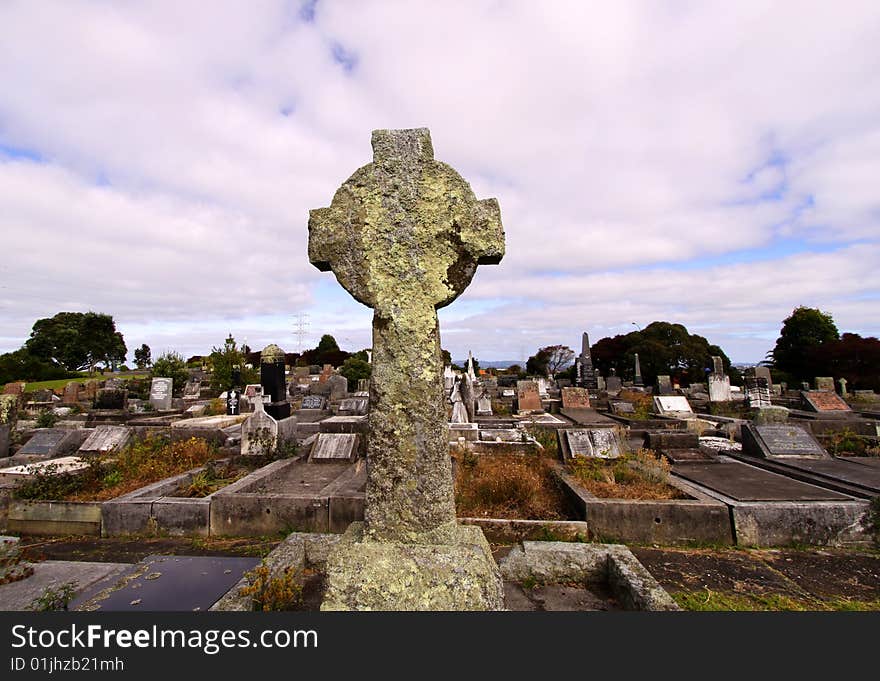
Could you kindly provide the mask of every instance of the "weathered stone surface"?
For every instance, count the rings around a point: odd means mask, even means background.
[[[443,544],[382,541],[371,541],[365,538],[363,524],[353,522],[329,556],[326,565],[328,586],[321,610],[397,610],[420,611],[498,610],[505,606],[500,572],[492,557],[490,547],[479,527],[457,526]]]
[[[358,435],[353,433],[319,433],[310,455],[310,461],[317,462],[353,461],[357,456]]]
[[[522,412],[541,411],[542,409],[538,384],[531,380],[517,381],[517,390],[516,390],[518,410]]]
[[[0,423],[14,426],[17,419],[19,404],[19,396],[8,394],[4,394],[0,396]]]
[[[561,391],[562,404],[563,408],[590,408],[589,392],[587,388],[569,387],[564,387]]]
[[[330,207],[310,211],[309,258],[322,271],[332,270],[342,286],[358,301],[374,309],[368,482],[365,518],[367,538],[415,542],[443,536],[451,538],[456,523],[443,389],[439,328],[436,311],[458,297],[473,278],[478,264],[499,263],[505,248],[498,204],[493,198],[478,202],[468,184],[449,166],[435,160],[428,130],[375,130],[372,139],[374,160],[353,174],[336,193]]]
[[[805,391],[802,393],[804,401],[811,410],[818,412],[845,412],[851,410],[848,404],[832,391],[820,390],[815,391]]]
[[[123,426],[113,426],[105,425],[96,427],[79,449],[80,454],[92,453],[97,454],[104,454],[118,450],[125,446],[129,440],[131,435],[131,430]]]

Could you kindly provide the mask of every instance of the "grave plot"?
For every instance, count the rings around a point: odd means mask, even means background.
[[[554,474],[554,460],[549,458],[531,455],[492,454],[474,455],[467,452],[454,452],[456,515],[468,522],[472,519],[542,520],[580,520],[564,494]]]
[[[732,511],[736,544],[754,546],[776,546],[796,543],[833,545],[865,542],[867,537],[861,523],[869,503],[845,494],[811,484],[725,456],[720,461],[712,463],[683,463],[675,465],[672,470],[674,476],[684,480],[703,493],[726,504]],[[753,462],[765,461],[752,458]]]
[[[101,534],[102,503],[177,474],[190,470],[217,458],[217,450],[204,440],[195,439],[171,441],[161,436],[147,436],[109,457],[88,456],[89,466],[81,471],[38,475],[19,484],[9,501],[8,518],[9,528],[19,532],[33,534]]]
[[[270,535],[281,531],[344,532],[350,523],[363,518],[366,467],[362,460],[355,463],[328,462],[317,464],[298,459],[287,459],[273,462],[217,492],[210,498],[210,533],[215,536],[255,536]]]
[[[735,458],[805,482],[824,487],[856,497],[869,499],[880,495],[880,471],[870,466],[858,466],[859,459],[870,460],[870,457],[845,457],[829,456],[816,439],[808,430],[796,424],[747,426],[743,428],[743,452]]]
[[[130,534],[145,534],[166,533],[173,536],[210,536],[210,507],[213,495],[272,462],[268,457],[252,456],[238,456],[226,460],[210,461],[204,466],[171,476],[105,502],[101,506],[103,536],[118,536]]]
[[[571,502],[577,506],[589,529],[590,537],[605,541],[683,544],[698,542],[729,544],[734,541],[728,511],[723,504],[670,474],[668,463],[646,449],[631,453],[623,453],[615,459],[582,456],[570,459],[565,465],[556,464],[556,475]]]
[[[38,429],[34,434],[9,461],[10,464],[25,464],[59,457],[74,454],[88,436],[89,432],[83,429],[72,430],[59,428]]]

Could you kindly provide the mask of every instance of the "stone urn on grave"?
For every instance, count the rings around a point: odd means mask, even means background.
[[[324,610],[489,610],[503,608],[502,579],[481,529],[456,523],[437,309],[453,302],[469,284],[479,264],[497,264],[504,255],[504,234],[496,199],[477,200],[468,184],[451,166],[435,160],[428,129],[377,130],[372,133],[373,161],[356,171],[336,192],[329,207],[309,211],[309,259],[321,271],[331,270],[351,296],[374,310],[365,510],[364,523],[353,523],[328,556]]]

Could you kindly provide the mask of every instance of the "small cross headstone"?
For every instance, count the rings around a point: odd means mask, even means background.
[[[847,379],[841,378],[837,380],[840,385],[840,394],[843,398],[848,396],[847,387]]]
[[[501,607],[503,600],[497,568],[471,529],[457,526],[456,520],[437,309],[452,303],[472,280],[478,265],[499,263],[505,249],[497,200],[478,201],[469,186],[450,166],[436,161],[427,129],[408,130],[373,131],[373,162],[357,170],[337,191],[330,206],[309,212],[309,259],[320,271],[332,271],[341,285],[358,301],[373,309],[372,370],[364,525],[352,529],[328,558],[328,587],[323,608],[459,609]],[[427,583],[443,585],[440,590],[406,589],[390,601],[387,590],[376,586],[410,569]],[[460,579],[478,569],[483,588],[465,594]],[[368,558],[377,553],[386,557],[383,562]],[[454,560],[440,560],[440,556],[459,556]],[[465,548],[464,535],[472,537]]]
[[[226,415],[240,415],[240,406],[241,392],[237,389],[230,389],[226,395]]]

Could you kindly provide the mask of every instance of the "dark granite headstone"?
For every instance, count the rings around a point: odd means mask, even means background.
[[[161,611],[206,611],[240,580],[245,573],[258,565],[261,559],[250,557],[185,556],[167,556],[151,555],[132,567],[127,575],[115,579],[112,585],[101,584],[89,589],[74,600],[69,606],[71,610],[124,611],[156,612]]]
[[[73,430],[58,428],[50,428],[48,429],[38,429],[27,443],[18,451],[18,455],[27,455],[46,458],[54,458],[72,453],[81,445],[88,433]]]
[[[748,455],[763,458],[779,456],[802,456],[827,457],[826,452],[815,438],[806,430],[794,424],[777,424],[757,425],[745,424],[742,428],[742,436],[743,452]]]
[[[94,405],[96,409],[106,409],[121,410],[127,408],[127,389],[123,388],[103,388],[98,390],[98,393],[95,399]]]

